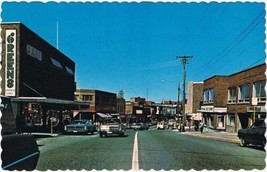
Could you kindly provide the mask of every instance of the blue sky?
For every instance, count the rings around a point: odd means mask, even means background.
[[[201,82],[214,75],[228,75],[265,62],[265,10],[265,3],[261,2],[247,3],[160,3],[145,2],[137,3],[55,3],[51,2],[47,3],[33,2],[29,3],[19,2],[2,2],[1,22],[21,22],[48,42],[56,47],[56,23],[58,22],[59,30],[58,39],[59,50],[76,62],[76,79],[78,88],[102,90],[117,93],[122,89],[128,101],[131,97],[143,97],[156,102],[164,100],[177,100],[177,88],[178,82],[182,83],[183,67],[180,61],[176,56],[189,55],[194,57],[187,62],[187,81]]]

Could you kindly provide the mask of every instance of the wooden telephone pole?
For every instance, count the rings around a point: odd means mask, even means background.
[[[185,104],[186,96],[185,92],[186,78],[186,65],[188,61],[188,59],[194,57],[192,56],[178,56],[175,58],[179,59],[178,58],[180,59],[182,64],[183,64],[183,105],[182,116],[182,120],[181,131],[184,132],[185,130]]]

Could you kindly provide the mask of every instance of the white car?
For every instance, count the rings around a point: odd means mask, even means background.
[[[165,125],[164,121],[160,121],[162,122],[158,122],[157,125],[157,129],[165,129]]]

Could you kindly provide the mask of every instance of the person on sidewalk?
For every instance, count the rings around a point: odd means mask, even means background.
[[[202,135],[204,128],[204,123],[201,122],[200,125],[200,131]]]

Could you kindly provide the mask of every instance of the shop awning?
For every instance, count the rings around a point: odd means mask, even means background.
[[[74,110],[73,113],[73,117],[74,117],[80,113],[86,112],[84,113],[88,112],[87,113],[91,112],[87,109],[83,109],[81,110]]]
[[[120,114],[116,113],[110,113],[111,116],[114,117],[120,116]]]
[[[88,102],[83,102],[67,100],[51,98],[43,97],[20,97],[16,98],[11,98],[12,102],[25,102],[38,103],[42,103],[59,104],[76,105],[88,105]]]
[[[113,117],[107,114],[99,113],[96,114],[98,115],[102,118],[108,118]]]

